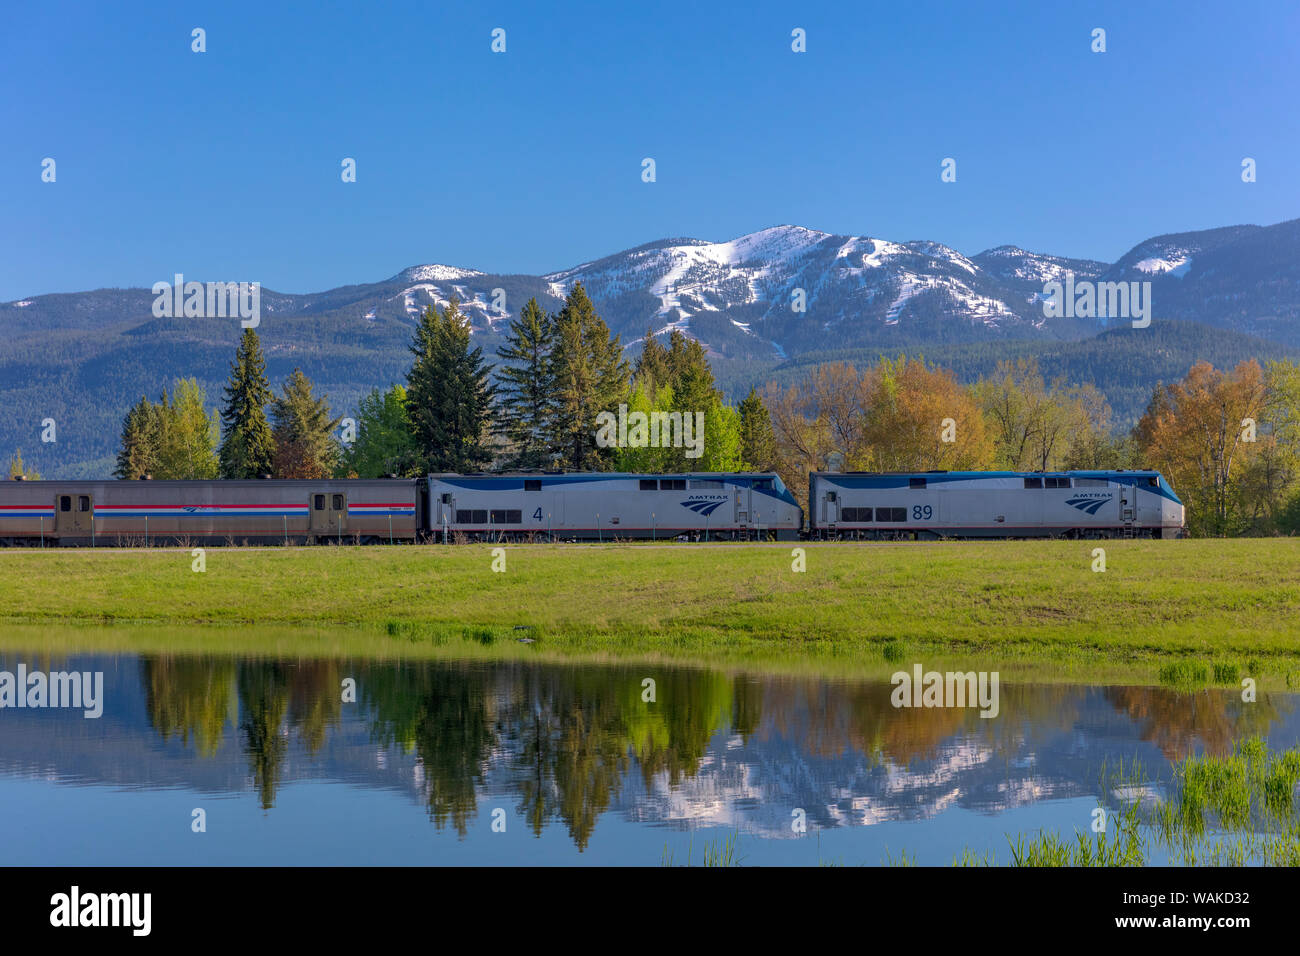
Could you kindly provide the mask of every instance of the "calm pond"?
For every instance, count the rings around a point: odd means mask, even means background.
[[[0,651],[0,670],[103,672],[102,716],[88,720],[80,709],[0,708],[0,858],[6,864],[628,864],[695,863],[732,836],[742,864],[880,864],[905,855],[924,864],[948,865],[966,848],[1008,863],[1008,834],[1086,831],[1099,801],[1113,802],[1107,774],[1140,763],[1155,792],[1169,783],[1172,762],[1196,752],[1225,753],[1241,738],[1260,734],[1275,750],[1300,744],[1297,694],[1262,693],[1255,704],[1223,690],[1002,684],[998,717],[982,720],[975,709],[895,709],[889,683],[772,676],[655,665],[544,664],[513,661],[414,662],[132,655],[77,655],[52,659]],[[207,832],[194,832],[195,810],[202,810]]]

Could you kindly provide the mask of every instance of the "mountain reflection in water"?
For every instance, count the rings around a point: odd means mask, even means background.
[[[805,809],[810,830],[932,819],[955,807],[987,815],[1046,801],[1097,797],[1104,767],[1139,760],[1154,781],[1168,780],[1169,762],[1198,751],[1226,753],[1239,738],[1259,733],[1281,748],[1300,740],[1294,695],[1263,693],[1249,705],[1232,691],[1002,683],[1000,716],[982,720],[974,709],[894,709],[890,684],[751,674],[655,665],[538,664],[521,662],[419,662],[160,656],[84,656],[47,662],[6,652],[0,666],[104,672],[104,714],[88,721],[78,711],[0,710],[0,781],[24,779],[142,791],[184,788],[202,794],[254,794],[264,815],[274,815],[285,788],[307,782],[346,784],[354,792],[389,791],[420,803],[438,831],[462,839],[479,824],[484,805],[509,807],[534,835],[561,828],[575,848],[586,851],[601,820],[610,814],[629,825],[724,826],[756,838],[792,838],[791,809]],[[643,679],[655,680],[655,702],[643,702]],[[355,703],[342,700],[347,678],[355,680]]]

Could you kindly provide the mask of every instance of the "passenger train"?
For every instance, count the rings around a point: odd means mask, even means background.
[[[725,540],[1016,538],[1033,537],[1181,537],[1184,533],[1184,505],[1156,471],[1078,471],[1054,473],[1030,472],[811,473],[808,517],[776,473],[597,473],[437,474],[418,479],[183,481],[0,481],[0,546],[125,546],[163,544],[282,544],[664,539]]]

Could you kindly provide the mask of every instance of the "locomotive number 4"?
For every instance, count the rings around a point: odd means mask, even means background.
[[[535,511],[532,516],[533,520],[540,522],[543,517],[542,510],[539,506]]]

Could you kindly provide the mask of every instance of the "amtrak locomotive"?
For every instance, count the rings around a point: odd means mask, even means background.
[[[809,532],[814,538],[891,539],[1065,537],[1076,538],[1135,537],[1173,538],[1185,535],[1184,505],[1158,471],[1116,471],[1020,472],[811,473],[809,489]]]
[[[686,536],[693,540],[797,539],[802,529],[802,511],[777,474],[768,472],[671,474],[585,473],[494,475],[438,475],[427,478],[429,531],[437,541],[456,536],[581,540],[663,539]]]

